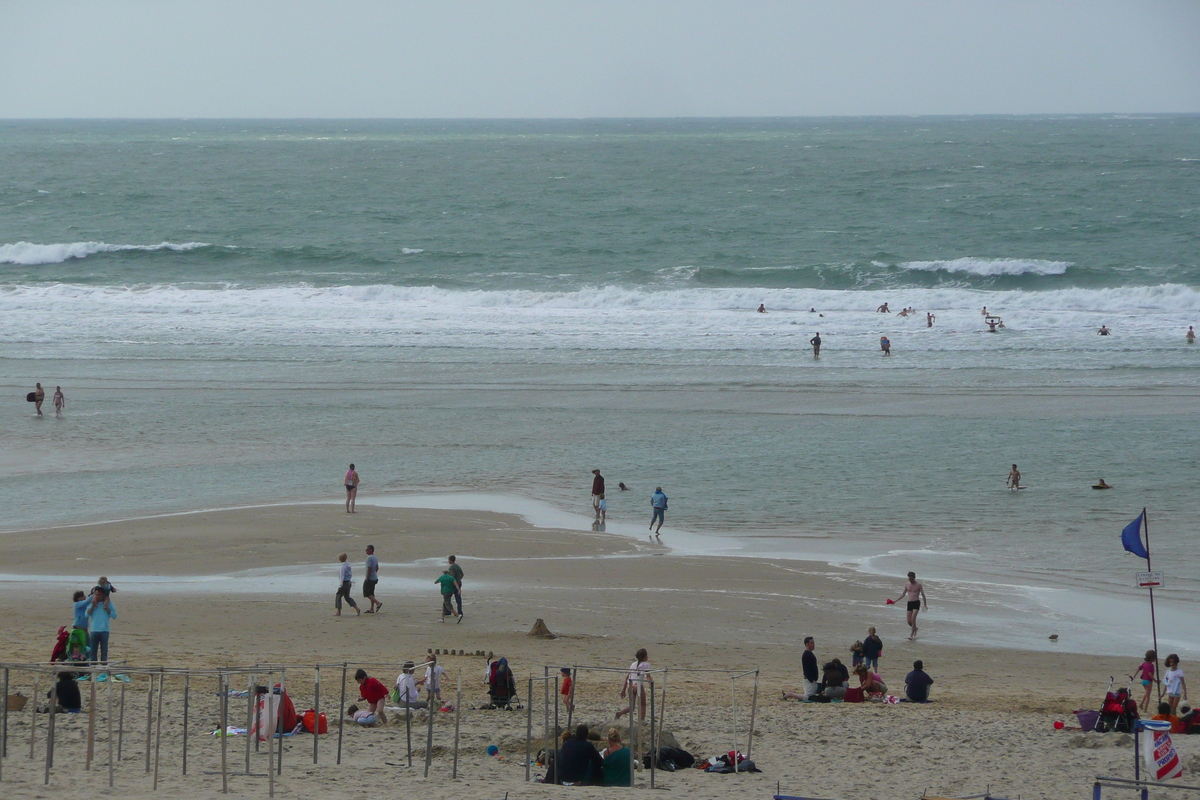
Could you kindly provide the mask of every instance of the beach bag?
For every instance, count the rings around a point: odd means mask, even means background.
[[[322,713],[318,716],[314,709],[310,709],[303,713],[302,721],[303,727],[306,732],[316,734],[328,734],[328,722],[326,714]]]
[[[844,702],[849,703],[860,703],[864,702],[864,694],[862,688],[857,687],[847,689],[844,698]]]

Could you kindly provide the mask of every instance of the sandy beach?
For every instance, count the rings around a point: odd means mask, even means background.
[[[1138,660],[1013,650],[1000,641],[991,649],[938,645],[938,592],[934,585],[918,642],[907,642],[902,610],[883,605],[903,581],[875,580],[821,563],[678,555],[655,543],[609,534],[532,527],[518,517],[493,513],[386,508],[363,503],[352,517],[335,505],[285,505],[196,513],[12,534],[0,540],[5,662],[43,661],[59,625],[69,624],[69,593],[107,574],[118,587],[111,657],[134,665],[199,668],[279,663],[288,666],[287,683],[298,711],[313,707],[313,663],[382,664],[369,670],[390,686],[404,659],[421,660],[428,649],[507,656],[524,700],[528,680],[549,666],[592,665],[624,669],[637,648],[646,646],[655,669],[666,668],[665,728],[698,757],[746,747],[754,679],[741,679],[736,689],[719,673],[684,673],[683,668],[760,669],[752,756],[762,773],[724,776],[692,771],[657,774],[657,786],[699,797],[769,797],[778,781],[786,793],[839,798],[918,798],[922,792],[965,795],[991,790],[999,797],[1058,798],[1087,796],[1095,774],[1133,777],[1129,736],[1073,733],[1075,708],[1098,708],[1110,676],[1128,675]],[[524,712],[484,711],[483,657],[441,656],[450,689],[463,679],[459,778],[450,781],[453,714],[436,713],[431,776],[423,778],[425,715],[414,716],[415,768],[406,768],[404,720],[375,729],[346,728],[342,765],[334,764],[335,736],[322,737],[319,764],[313,765],[311,735],[287,738],[276,792],[283,797],[364,797],[412,789],[434,799],[610,795],[619,789],[566,789],[524,783]],[[39,714],[35,759],[29,760],[29,713],[13,715],[2,779],[7,797],[49,797],[73,786],[101,796],[152,797],[152,775],[145,772],[145,677],[126,685],[127,729],[112,791],[107,788],[107,738],[101,721],[92,771],[84,770],[87,715],[58,717],[55,763],[49,788],[43,786],[45,717]],[[818,658],[849,658],[849,645],[876,624],[885,643],[880,674],[896,690],[917,657],[936,680],[930,705],[806,704],[780,700],[781,689],[797,687],[802,637],[816,636]],[[220,795],[218,713],[214,677],[197,677],[192,684],[188,776],[181,776],[183,678],[166,679],[158,792],[194,797]],[[356,567],[354,597],[359,597],[363,549],[373,543],[382,562],[379,615],[332,617],[336,554],[345,550]],[[620,673],[584,673],[578,683],[576,720],[607,730],[619,705]],[[463,623],[440,623],[436,577],[451,552],[465,569]],[[266,797],[266,748],[252,755],[252,776],[231,777],[231,794]],[[322,708],[335,717],[341,670],[324,668]],[[1187,770],[1200,768],[1200,747],[1176,737]],[[245,736],[229,741],[235,768],[244,772]],[[559,637],[551,641],[526,635],[538,617]],[[541,737],[543,707],[541,689],[535,691],[534,736]],[[31,675],[12,672],[12,689],[33,692]],[[638,772],[638,793],[649,792],[649,772]],[[489,743],[500,747],[502,760],[485,755]],[[106,688],[97,699],[103,721]],[[358,697],[350,680],[347,703]]]

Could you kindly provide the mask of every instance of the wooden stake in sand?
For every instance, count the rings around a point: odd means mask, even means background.
[[[656,788],[656,768],[658,756],[656,721],[655,687],[653,682],[649,683],[650,717],[650,731],[649,744],[650,750],[649,754],[650,760],[650,789]]]
[[[86,756],[85,765],[85,770],[90,770],[94,755],[94,741],[96,710],[96,684],[97,674],[93,668],[90,675],[90,689],[89,712]]]
[[[578,669],[573,667],[571,672],[572,682],[572,687],[571,692],[567,699],[567,715],[566,730],[572,730],[572,725],[574,706],[573,702],[574,696],[577,686],[576,682],[578,679]],[[558,742],[556,739],[555,746],[558,747]]]
[[[748,734],[748,740],[746,754],[746,758],[748,761],[751,757],[753,742],[753,736],[756,714],[758,687],[758,679],[759,673],[757,669],[754,674],[754,680],[750,721],[750,728]]]
[[[54,741],[57,698],[57,687],[56,674],[52,668],[51,674],[52,686],[50,695],[46,752],[44,784],[48,785],[51,769],[53,764]]]
[[[434,715],[436,710],[435,699],[435,695],[431,684],[427,689],[427,716],[428,720],[426,741],[424,771],[424,777],[428,778],[432,754],[433,735]]]
[[[33,760],[34,754],[36,731],[36,709],[39,687],[40,673],[35,673],[33,697],[33,702],[29,703],[30,709],[30,738],[29,759]]]
[[[188,730],[189,724],[190,686],[190,673],[185,678],[183,716],[182,759],[182,775],[187,776],[187,771]]]
[[[269,797],[274,798],[274,779],[275,775],[274,754],[274,741],[275,737],[272,728],[275,727],[277,732],[277,721],[275,726],[267,724],[266,729],[268,737],[268,775]],[[268,673],[266,686],[267,690],[265,701],[264,715],[270,720],[271,689],[273,681],[273,673]]]
[[[116,758],[118,762],[122,759],[123,733],[123,723],[125,712],[125,702],[126,684],[122,681],[121,686],[120,708],[119,715],[117,741],[117,751]]]
[[[336,763],[340,765],[342,758],[342,747],[345,718],[345,702],[347,671],[347,663],[344,661],[342,672],[341,695],[338,719],[338,731],[337,754]],[[411,753],[409,765],[411,768]]]
[[[0,759],[7,757],[8,731],[8,698],[10,690],[9,677],[10,679],[9,668],[4,668],[4,693],[5,703],[2,711],[3,715],[3,719],[2,728],[0,728]]]
[[[154,676],[149,674],[148,681],[147,706],[146,735],[145,768],[145,772],[149,773],[151,769],[151,745],[153,713]]]
[[[286,690],[286,668],[281,668],[281,676],[279,685],[280,695],[280,700],[276,712],[276,731],[279,740],[276,763],[277,765],[277,774],[282,776],[283,739],[282,722],[283,700]]]
[[[257,740],[257,737],[249,734],[253,729],[255,694],[256,682],[254,673],[248,676],[246,727],[247,732],[245,754],[245,771],[248,776],[250,774],[251,758],[251,739]]]
[[[110,674],[106,686],[106,718],[108,746],[108,775],[109,787],[113,789],[114,781],[114,770],[113,727],[112,718],[113,714],[112,691],[113,676]]]
[[[228,773],[227,756],[228,734],[228,711],[229,689],[227,673],[219,674],[220,697],[221,753],[222,793],[228,794]]]
[[[637,684],[633,681],[629,681],[628,688],[628,697],[629,729],[630,771],[630,788],[634,788],[635,782],[636,761],[635,746],[635,727],[634,698],[637,691],[632,691]]]
[[[531,754],[530,750],[532,731],[532,703],[533,679],[531,675],[528,682],[527,707],[527,723],[526,740],[525,757],[526,775],[525,779],[527,783],[531,781],[531,764],[530,766]]]
[[[458,677],[455,704],[455,732],[452,775],[452,779],[457,779],[460,722],[461,701],[462,681],[461,671]]]
[[[410,770],[412,767],[412,743],[411,720],[413,709],[406,697],[405,702],[406,706],[405,710],[406,730],[407,765]]]
[[[318,746],[320,730],[320,666],[315,666],[314,693],[315,697],[314,701],[313,744],[313,761],[314,765],[318,763]]]
[[[165,675],[160,670],[159,677],[156,722],[156,727],[154,753],[154,765],[153,790],[157,790],[159,772],[161,749],[162,715],[164,688],[163,682]]]

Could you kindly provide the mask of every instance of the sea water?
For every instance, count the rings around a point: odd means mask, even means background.
[[[1155,566],[1167,570],[1163,612],[1186,620],[1200,585],[1195,526],[1200,351],[1183,337],[1200,319],[1200,117],[1086,117],[687,121],[405,122],[0,122],[0,382],[4,388],[0,497],[6,530],[206,507],[338,496],[348,462],[357,463],[366,498],[449,490],[521,497],[587,516],[592,467],[608,476],[610,519],[630,532],[649,521],[649,494],[660,484],[671,498],[667,531],[689,531],[688,547],[784,558],[817,558],[900,579],[910,569],[980,609],[1012,606],[1049,625],[1140,648],[1145,604],[1132,579],[1145,562],[1122,553],[1118,532],[1147,506]],[[23,397],[37,381],[68,396],[65,417],[37,419]],[[1161,635],[1180,649],[1196,648],[1194,631],[1172,622]],[[961,619],[959,640],[988,640],[995,625]],[[1010,493],[1004,479],[1016,462],[1029,488]],[[996,334],[983,325],[983,306],[1005,321]],[[818,330],[824,342],[818,361],[807,343]],[[1102,476],[1115,490],[1090,489]]]

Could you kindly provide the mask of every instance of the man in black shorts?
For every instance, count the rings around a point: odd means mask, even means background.
[[[374,595],[376,586],[378,582],[378,573],[379,563],[377,558],[374,554],[375,549],[373,545],[367,545],[366,550],[365,568],[366,574],[362,588],[363,597],[370,603],[370,607],[365,613],[374,613],[384,605],[376,599]]]
[[[927,600],[922,584],[916,580],[916,573],[910,571],[907,575],[908,581],[905,585],[900,596],[894,602],[907,598],[906,618],[911,630],[909,640],[916,639],[918,628],[916,623],[918,614],[921,609],[923,600],[927,611]]]

